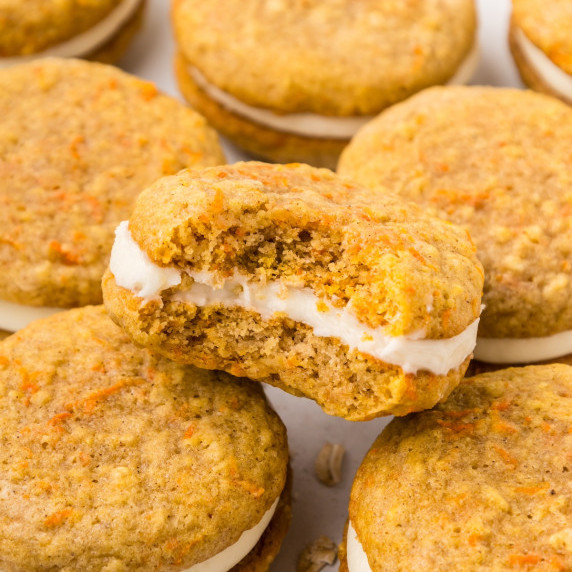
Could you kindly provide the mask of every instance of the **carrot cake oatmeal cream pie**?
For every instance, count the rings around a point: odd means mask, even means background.
[[[349,502],[349,521],[340,550],[340,572],[370,572],[428,570],[474,572],[488,570],[502,571],[525,570],[552,572],[572,570],[571,438],[572,414],[572,367],[560,364],[501,370],[465,379],[446,401],[432,410],[393,420],[375,442],[357,471]]]
[[[511,364],[555,360],[572,353],[572,108],[546,95],[519,90],[473,87],[431,88],[385,112],[358,133],[340,159],[339,172],[381,193],[389,190],[417,203],[429,213],[465,227],[475,241],[478,256],[485,268],[484,309],[474,358],[483,362]]]
[[[1,0],[0,5],[0,68],[23,63],[29,60],[40,57],[71,57],[92,59],[110,63],[117,61],[123,54],[141,25],[145,0]]]
[[[101,302],[101,277],[108,262],[115,226],[130,213],[134,199],[140,190],[163,175],[175,173],[184,167],[216,165],[225,162],[216,136],[201,116],[178,102],[160,93],[154,85],[128,75],[112,67],[79,60],[44,59],[0,71],[0,255],[0,329],[14,331],[34,319],[64,308]]]
[[[285,427],[266,401],[260,385],[245,379],[233,379],[227,374],[178,365],[147,350],[136,347],[107,316],[103,307],[87,306],[39,320],[0,343],[0,567],[1,571],[36,572],[51,570],[86,572],[265,572],[278,552],[290,520],[290,491],[288,481],[288,451]]]
[[[439,84],[469,82],[478,62],[474,0],[410,0],[406,2],[387,0],[247,0],[172,0],[172,18],[178,49],[176,72],[182,93],[221,133],[254,155],[282,163],[296,161],[333,168],[341,151],[359,128],[385,108],[428,86]]]
[[[140,344],[155,350],[176,361],[268,382],[289,392],[314,399],[327,413],[358,421],[385,414],[401,414],[430,407],[450,393],[464,373],[473,350],[480,311],[482,269],[467,233],[423,214],[416,206],[391,196],[372,197],[371,193],[325,170],[298,164],[283,166],[241,162],[233,166],[187,171],[162,179],[141,194],[129,221],[120,224],[103,284],[105,303],[112,317]]]
[[[513,0],[513,13],[510,27],[509,42],[512,53],[524,82],[531,88],[557,97],[572,105],[572,3],[568,0],[552,0],[548,3],[537,0]]]

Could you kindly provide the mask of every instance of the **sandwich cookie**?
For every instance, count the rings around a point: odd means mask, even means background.
[[[35,319],[65,308],[101,302],[100,279],[107,265],[115,228],[130,212],[135,198],[142,189],[163,175],[175,173],[184,167],[214,165],[225,162],[216,136],[200,115],[160,93],[154,85],[137,79],[109,66],[77,60],[43,59],[0,71],[0,210],[0,329],[14,331]]]
[[[57,0],[4,0],[0,6],[0,68],[24,63],[35,58],[44,57],[66,57],[90,59],[108,63],[116,62],[124,53],[141,25],[144,9],[145,0],[68,0],[64,2]]]
[[[287,480],[288,453],[285,428],[265,399],[260,386],[246,379],[232,379],[227,374],[178,365],[136,345],[108,318],[102,306],[76,309],[38,321],[0,343],[0,463],[0,569],[15,572],[58,570],[94,572],[106,571],[265,572],[276,555],[290,520],[289,491]]]
[[[572,367],[560,364],[501,370],[465,379],[446,401],[434,409],[392,421],[375,442],[358,469],[352,489],[349,507],[349,521],[340,551],[340,572],[376,572],[402,570],[516,570],[563,571],[572,569],[572,508],[570,497],[572,402]]]
[[[374,191],[383,193],[389,190],[417,203],[431,214],[463,226],[470,232],[485,270],[484,309],[474,358],[485,362],[512,364],[556,360],[572,352],[572,109],[555,99],[532,92],[493,88],[448,87],[430,89],[385,112],[359,132],[340,159],[339,174],[354,178]]]
[[[510,48],[523,81],[531,88],[557,97],[572,105],[572,12],[572,4],[567,0],[554,0],[550,2],[542,2],[538,0],[513,0],[513,12],[510,26],[509,39]]]
[[[475,7],[472,0],[415,0],[411,2],[337,0],[326,2],[319,0],[173,0],[172,17],[178,49],[176,73],[182,93],[218,130],[238,145],[257,156],[279,162],[301,161],[318,166],[335,167],[339,154],[359,127],[385,108],[428,86],[439,84],[468,82],[478,62]]]
[[[176,361],[264,381],[297,395],[313,398],[327,413],[355,420],[428,408],[450,393],[465,372],[476,339],[482,284],[482,269],[466,232],[425,215],[416,206],[393,196],[374,195],[326,170],[297,164],[281,166],[258,163],[239,163],[232,166],[182,172],[160,180],[140,195],[129,221],[118,226],[109,268],[103,282],[105,304],[112,317],[140,344],[153,349]]]

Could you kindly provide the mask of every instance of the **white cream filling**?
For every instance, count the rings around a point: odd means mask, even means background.
[[[572,99],[572,76],[566,73],[555,64],[535,45],[528,39],[522,30],[517,29],[515,33],[515,39],[525,58],[541,79],[548,87],[558,94],[565,98]]]
[[[529,363],[561,357],[572,353],[572,329],[551,336],[524,338],[486,338],[478,337],[474,354],[474,358],[481,361],[496,364],[508,364]]]
[[[28,306],[0,300],[0,329],[12,332],[18,331],[26,326],[33,321],[64,311],[64,308],[38,307]]]
[[[479,318],[461,333],[451,338],[438,340],[423,339],[423,332],[402,336],[390,336],[379,328],[372,328],[360,322],[352,312],[351,303],[342,309],[336,307],[325,299],[318,298],[310,288],[291,285],[276,281],[259,284],[250,282],[247,277],[237,273],[219,282],[212,272],[188,272],[194,281],[188,290],[178,292],[173,299],[203,307],[214,304],[242,307],[258,313],[266,320],[277,314],[281,314],[312,327],[316,336],[337,338],[353,349],[370,355],[387,363],[399,366],[407,373],[415,373],[420,370],[426,370],[438,375],[444,375],[456,368],[472,353],[475,345]],[[126,222],[122,222],[116,230],[116,238],[111,255],[110,268],[118,285],[130,290],[144,301],[157,300],[163,290],[180,284],[182,274],[180,270],[156,266],[132,238]]]
[[[159,299],[161,291],[181,284],[181,272],[175,268],[161,267],[153,263],[148,256],[133,239],[128,227],[128,221],[122,221],[116,229],[115,234],[116,238],[112,247],[109,266],[116,280],[117,284],[131,290],[138,296],[146,300]]]
[[[184,572],[227,572],[237,564],[253,549],[260,539],[268,526],[274,514],[280,499],[276,499],[272,506],[263,516],[259,523],[252,528],[242,533],[238,541],[214,556],[185,570]]]
[[[248,120],[278,131],[308,137],[335,139],[349,139],[364,125],[375,117],[374,115],[347,117],[337,117],[327,116],[311,113],[293,113],[279,114],[267,109],[255,107],[247,104],[209,82],[205,77],[196,67],[188,65],[188,72],[199,87],[212,99],[233,113],[240,115]],[[459,67],[455,75],[449,80],[448,85],[458,85],[467,83],[471,78],[479,62],[479,49],[476,42],[470,52]]]
[[[30,55],[0,58],[0,68],[6,67],[27,62],[40,57],[81,57],[90,54],[102,45],[128,22],[140,5],[142,0],[123,0],[120,4],[94,26],[84,32],[41,52]]]
[[[350,520],[348,528],[346,544],[347,554],[347,563],[349,572],[372,572],[367,556],[357,536],[357,534]]]

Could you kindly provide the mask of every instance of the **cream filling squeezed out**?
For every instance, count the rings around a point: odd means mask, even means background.
[[[515,39],[525,58],[541,79],[547,86],[562,97],[572,100],[572,76],[565,72],[556,65],[535,45],[528,39],[522,30],[517,29],[515,35]]]
[[[350,520],[348,525],[347,540],[346,539],[347,555],[347,563],[349,572],[372,572],[366,555]]]
[[[0,300],[0,329],[13,332],[23,328],[33,321],[64,311],[64,308],[38,307],[28,306]]]
[[[82,57],[90,54],[100,47],[129,21],[140,5],[142,0],[124,0],[94,26],[82,33],[41,52],[24,56],[0,57],[0,68],[23,63],[42,57]]]
[[[247,277],[238,273],[219,282],[212,272],[188,272],[194,281],[188,290],[180,291],[174,295],[174,299],[201,307],[214,304],[242,307],[260,314],[265,321],[276,315],[284,315],[293,320],[311,326],[316,336],[337,338],[352,349],[368,354],[387,363],[399,366],[407,373],[415,373],[420,370],[426,370],[438,375],[446,375],[450,370],[458,368],[474,349],[479,319],[477,319],[461,333],[451,338],[438,340],[423,339],[423,332],[402,336],[392,336],[384,333],[381,328],[372,328],[358,321],[352,312],[351,303],[343,308],[336,308],[326,299],[318,298],[310,288],[290,285],[277,281],[259,284],[249,281]],[[111,253],[110,268],[118,285],[132,291],[137,296],[147,301],[160,299],[160,293],[164,290],[180,284],[182,273],[178,269],[156,266],[132,238],[128,228],[128,222],[122,222],[116,230],[116,239]]]
[[[250,529],[242,533],[238,541],[214,556],[183,571],[184,572],[227,572],[237,564],[253,549],[260,539],[268,526],[274,514],[280,499],[276,499],[272,506],[264,515],[257,525]]]
[[[350,117],[337,117],[327,116],[311,113],[293,113],[279,114],[267,109],[250,106],[211,83],[204,76],[196,67],[189,65],[187,69],[196,84],[212,99],[233,113],[240,115],[251,121],[278,131],[309,137],[336,139],[349,139],[364,125],[375,117],[374,115]],[[452,78],[446,85],[459,85],[467,83],[471,78],[478,64],[479,58],[479,47],[475,44]]]
[[[531,338],[477,338],[477,343],[474,353],[474,358],[481,361],[494,364],[519,364],[529,363],[561,357],[572,353],[572,331],[568,330],[551,336]]]

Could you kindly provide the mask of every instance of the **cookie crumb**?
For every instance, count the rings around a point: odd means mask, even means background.
[[[297,564],[297,572],[318,572],[327,565],[333,565],[337,558],[337,547],[336,543],[326,536],[321,536],[305,548],[300,555]]]
[[[345,453],[345,448],[339,444],[326,443],[317,455],[315,463],[315,474],[318,480],[323,484],[331,487],[337,485],[341,480],[341,472],[343,460]]]

